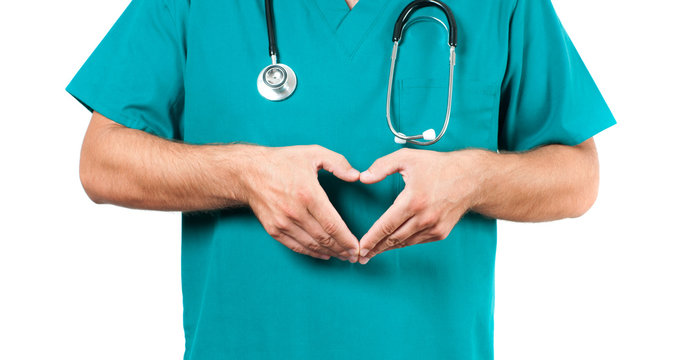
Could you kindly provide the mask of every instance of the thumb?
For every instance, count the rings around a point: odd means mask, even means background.
[[[360,174],[360,181],[366,184],[372,184],[381,181],[390,175],[403,170],[403,165],[398,155],[398,150],[392,153],[377,159],[373,163],[368,169]]]
[[[340,154],[325,148],[323,148],[320,154],[320,161],[318,167],[330,172],[340,179],[345,181],[352,182],[358,181],[359,179],[360,172],[352,167],[346,158]]]

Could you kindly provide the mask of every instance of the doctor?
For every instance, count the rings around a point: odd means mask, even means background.
[[[493,359],[494,268],[497,219],[540,222],[583,215],[594,202],[598,186],[598,165],[593,135],[616,123],[548,0],[446,0],[456,19],[457,41],[449,123],[444,137],[430,146],[396,143],[385,119],[393,25],[408,0],[320,0],[274,1],[274,29],[281,63],[289,64],[299,79],[293,94],[281,101],[268,101],[256,90],[256,76],[269,63],[264,1],[174,0],[134,0],[66,89],[93,113],[82,147],[80,177],[92,201],[144,209],[182,211],[182,280],[187,360],[224,359]],[[391,122],[401,133],[418,134],[431,127],[441,129],[447,104],[448,64],[447,30],[436,21],[419,21],[404,29],[391,91]],[[417,10],[412,17],[435,17],[447,24],[447,17],[437,6]]]

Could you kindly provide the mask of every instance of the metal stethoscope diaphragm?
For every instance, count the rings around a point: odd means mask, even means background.
[[[296,88],[297,82],[296,76],[293,70],[287,65],[277,63],[276,56],[272,55],[273,63],[262,70],[259,75],[257,81],[258,92],[265,98],[272,101],[280,101],[286,99],[293,93]]]
[[[278,52],[275,39],[273,5],[271,0],[265,0],[265,9],[267,28],[269,43],[269,53],[273,63],[264,68],[259,74],[257,81],[257,87],[260,94],[265,98],[272,101],[280,101],[285,99],[292,95],[296,88],[297,84],[297,79],[294,71],[287,65],[278,63]]]

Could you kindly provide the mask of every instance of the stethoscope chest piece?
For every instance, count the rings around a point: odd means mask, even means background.
[[[297,85],[297,81],[295,73],[288,65],[273,63],[262,70],[259,74],[257,81],[257,87],[260,94],[265,98],[272,101],[280,101],[289,97],[295,90]]]

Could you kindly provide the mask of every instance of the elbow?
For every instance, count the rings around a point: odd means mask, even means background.
[[[90,200],[97,204],[116,204],[120,194],[118,194],[114,185],[115,178],[122,172],[117,172],[117,165],[113,158],[113,146],[109,145],[113,142],[110,137],[112,134],[111,130],[122,126],[95,112],[86,132],[81,148],[79,166],[79,176],[81,184],[86,194]]]
[[[570,213],[569,218],[579,218],[588,212],[593,206],[597,199],[599,188],[599,176],[598,171],[594,171],[589,180],[584,182],[574,194],[571,201]]]
[[[580,155],[576,172],[582,175],[576,182],[573,188],[570,204],[571,204],[569,217],[573,218],[577,218],[582,216],[590,210],[594,204],[597,198],[599,189],[599,180],[600,176],[599,163],[596,147],[592,138],[575,147]]]
[[[102,164],[103,159],[99,157],[97,149],[90,145],[90,142],[86,141],[82,147],[79,165],[79,176],[81,184],[86,194],[90,200],[97,204],[103,204],[112,203],[109,201],[110,195],[106,179],[108,178]]]
[[[81,184],[86,194],[90,200],[97,204],[103,204],[107,203],[104,195],[101,189],[98,178],[97,171],[94,166],[90,165],[87,159],[82,156],[80,163],[79,170],[79,175]]]
[[[574,200],[570,210],[569,218],[578,218],[582,216],[588,212],[592,207],[597,199],[597,195],[598,191],[597,186],[591,187],[585,190],[578,194]]]

